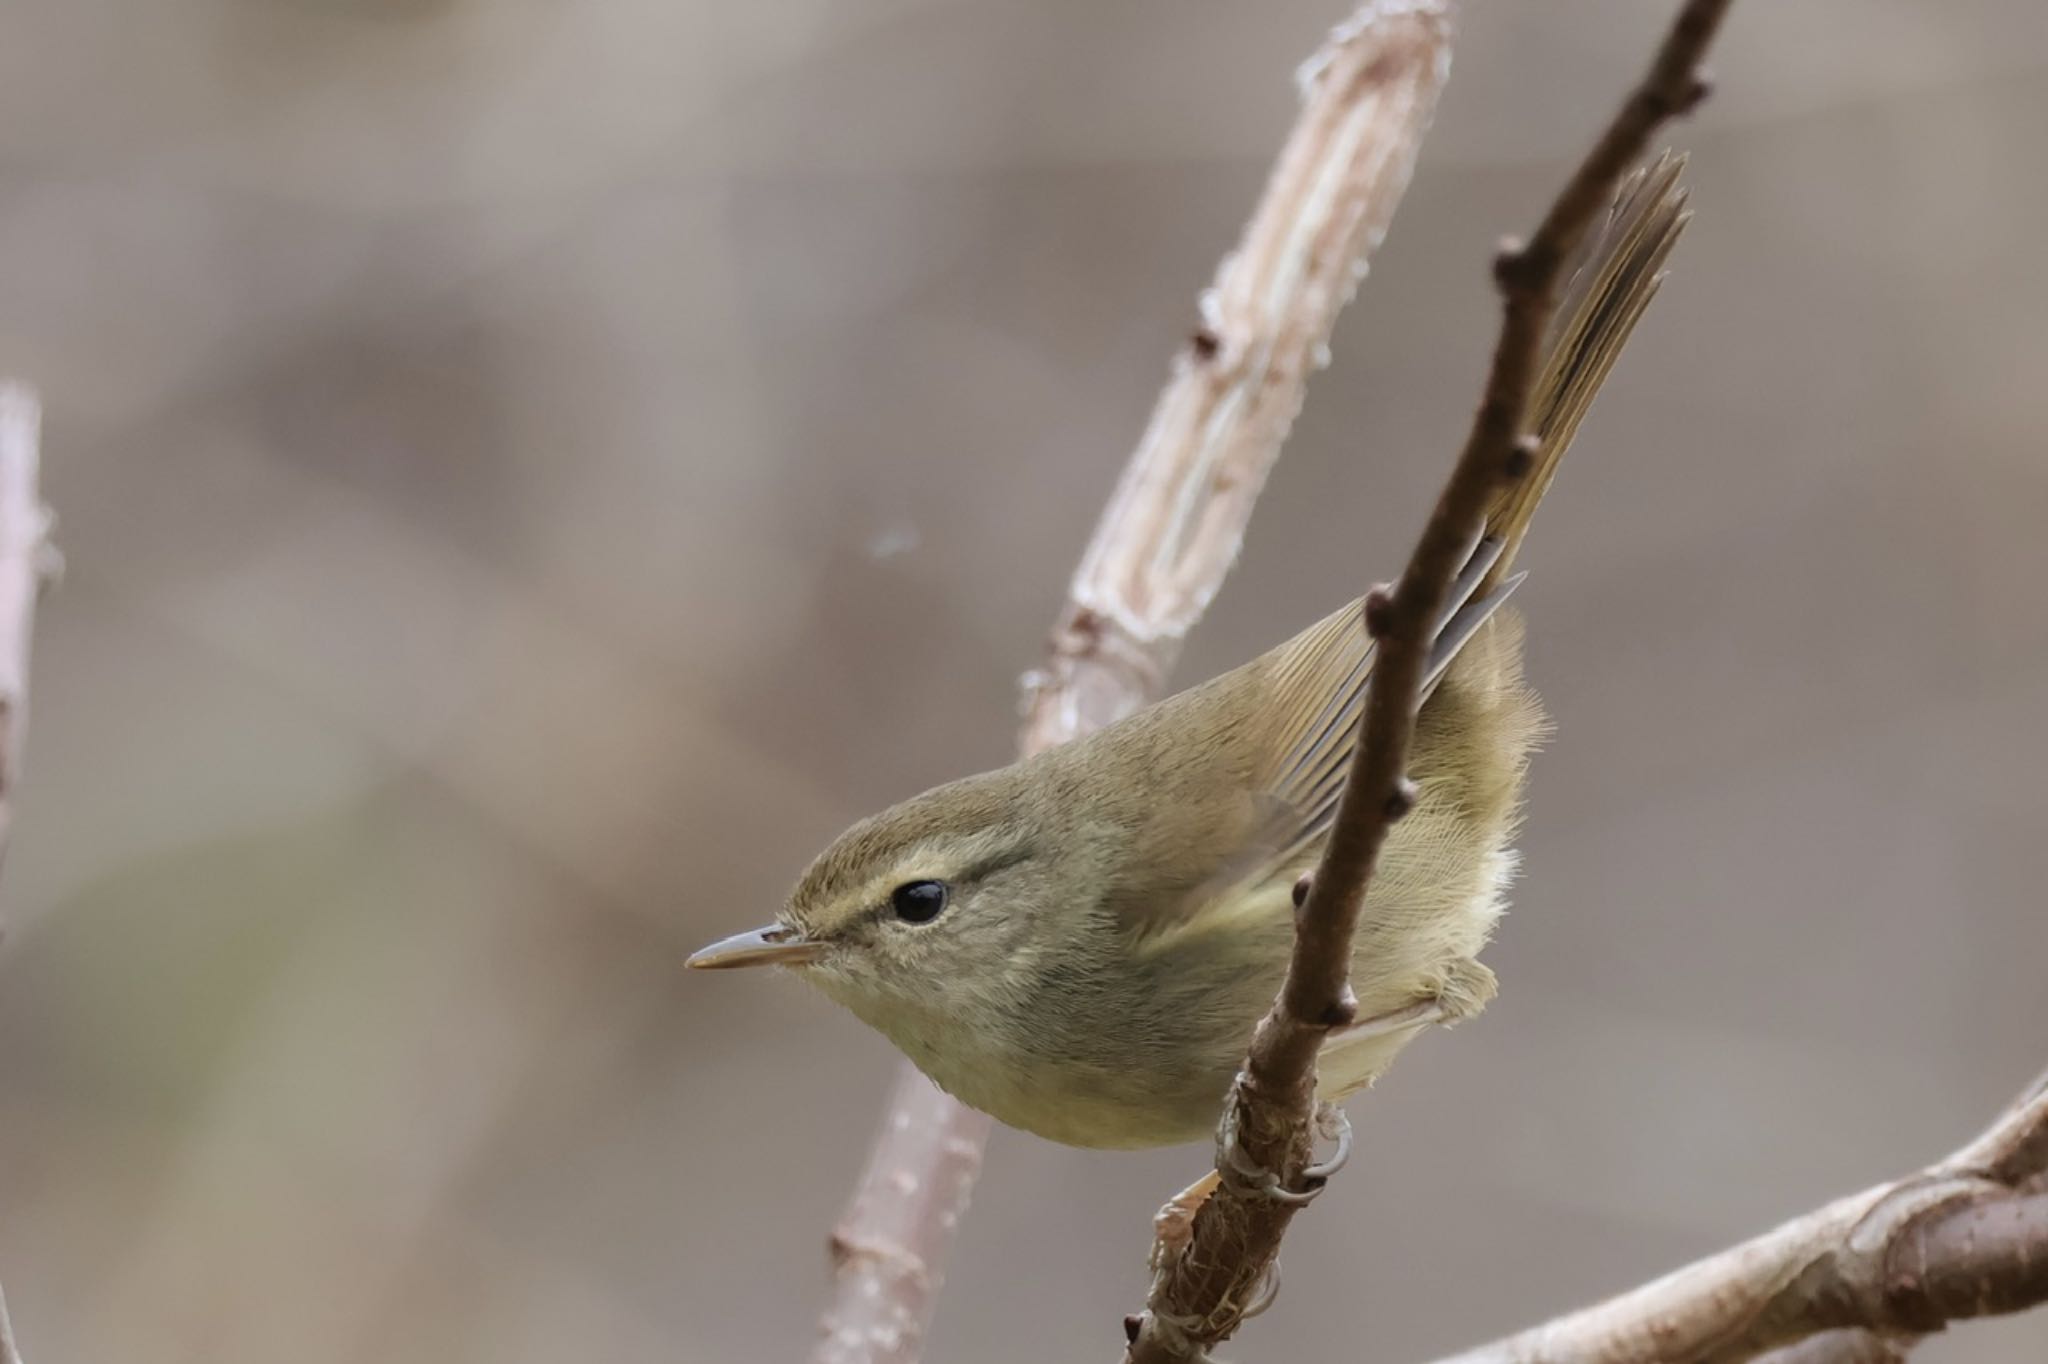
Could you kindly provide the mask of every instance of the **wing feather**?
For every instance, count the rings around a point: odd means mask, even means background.
[[[1425,701],[1459,653],[1523,580],[1511,567],[1527,525],[1596,394],[1661,281],[1664,263],[1687,221],[1682,158],[1668,155],[1626,181],[1609,216],[1588,242],[1545,339],[1545,353],[1527,418],[1541,442],[1530,474],[1502,492],[1489,511],[1486,528],[1458,575],[1437,626],[1424,688]],[[1161,943],[1212,929],[1242,913],[1267,913],[1283,901],[1269,891],[1306,870],[1333,823],[1356,741],[1374,650],[1363,624],[1363,600],[1346,604],[1250,666],[1259,671],[1265,741],[1257,747],[1273,759],[1254,766],[1250,794],[1257,810],[1246,841],[1176,904],[1163,907],[1146,929],[1149,940]]]

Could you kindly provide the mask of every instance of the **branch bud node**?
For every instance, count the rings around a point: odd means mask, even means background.
[[[1397,780],[1387,797],[1384,808],[1385,817],[1390,822],[1397,822],[1411,812],[1419,796],[1419,790],[1412,780],[1404,776]]]
[[[1363,605],[1364,624],[1368,635],[1376,641],[1383,639],[1389,634],[1393,627],[1392,613],[1394,604],[1392,585],[1382,583],[1375,586],[1366,593]]]
[[[1511,481],[1518,481],[1528,475],[1541,451],[1542,439],[1533,431],[1518,437],[1510,449],[1503,463],[1503,477]]]
[[[1527,272],[1528,259],[1525,253],[1526,243],[1518,236],[1509,235],[1502,237],[1497,245],[1492,267],[1492,271],[1496,284],[1504,290],[1512,290],[1520,286]]]
[[[1680,95],[1672,111],[1674,117],[1689,115],[1713,93],[1714,85],[1712,74],[1702,68],[1694,70]]]

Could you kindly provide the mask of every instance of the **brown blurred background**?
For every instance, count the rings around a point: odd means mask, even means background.
[[[673,3],[667,0],[11,0],[0,13],[0,370],[39,385],[68,577],[42,616],[27,786],[6,875],[0,987],[0,1269],[30,1364],[795,1359],[822,1287],[822,1236],[860,1162],[893,1054],[790,981],[682,976],[687,948],[765,917],[811,852],[855,815],[1009,752],[1017,674],[1034,660],[1080,546],[1294,108],[1290,77],[1341,3]],[[1739,6],[1692,147],[1698,222],[1530,543],[1533,671],[1560,725],[1535,774],[1524,886],[1492,956],[1505,992],[1483,1021],[1419,1046],[1357,1114],[1366,1154],[1290,1240],[1283,1302],[1237,1348],[1241,1358],[1417,1360],[1576,1304],[1949,1149],[2048,1061],[2048,935],[2040,872],[2048,792],[2048,269],[2048,11],[2029,0],[1812,0]],[[1258,651],[1395,566],[1462,429],[1489,336],[1488,246],[1529,219],[1644,58],[1666,4],[1473,0],[1436,135],[1182,680]],[[1142,1289],[1148,1215],[1206,1156],[1078,1153],[999,1133],[931,1345],[934,1360],[1106,1359]],[[1978,1364],[2048,1355],[2048,1318],[1967,1329],[1924,1358]]]

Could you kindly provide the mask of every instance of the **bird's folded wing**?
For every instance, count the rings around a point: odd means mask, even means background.
[[[1251,793],[1259,811],[1246,839],[1166,915],[1148,925],[1147,938],[1156,945],[1219,928],[1244,913],[1266,913],[1276,901],[1267,892],[1278,882],[1290,883],[1317,854],[1332,825],[1355,750],[1374,647],[1364,627],[1362,598],[1352,601],[1273,652],[1258,722],[1267,727],[1261,749],[1273,755],[1253,776]],[[1474,595],[1502,553],[1500,542],[1487,538],[1474,547],[1442,613],[1424,681],[1425,700],[1458,653],[1523,580],[1518,574],[1483,596]]]

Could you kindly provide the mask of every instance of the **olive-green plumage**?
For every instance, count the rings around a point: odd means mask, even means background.
[[[695,965],[784,960],[889,1038],[942,1087],[1002,1121],[1072,1145],[1138,1148],[1208,1135],[1256,1021],[1275,996],[1292,943],[1291,887],[1317,861],[1351,757],[1371,650],[1356,600],[1263,656],[1084,738],[1004,768],[938,787],[853,826],[807,870],[775,928],[705,950]],[[1401,1028],[1362,1027],[1332,1037],[1319,1064],[1322,1093],[1336,1099],[1371,1082],[1424,1026],[1475,1014],[1494,993],[1493,974],[1476,960],[1500,914],[1527,757],[1544,729],[1539,706],[1520,676],[1520,624],[1497,608],[1519,579],[1508,576],[1516,547],[1592,397],[1657,286],[1661,266],[1685,221],[1677,163],[1669,159],[1631,181],[1577,271],[1553,327],[1530,419],[1542,442],[1535,470],[1501,497],[1444,622],[1412,750],[1419,803],[1391,832],[1360,920],[1352,971],[1362,1021],[1432,1005]],[[899,887],[928,887],[900,905]]]

